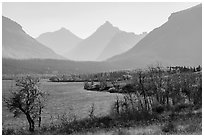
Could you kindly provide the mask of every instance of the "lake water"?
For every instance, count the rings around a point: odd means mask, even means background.
[[[104,92],[88,91],[83,89],[83,83],[81,82],[65,82],[57,83],[49,82],[46,80],[41,80],[40,85],[40,89],[49,93],[49,95],[46,107],[43,113],[43,116],[42,123],[49,123],[51,119],[56,118],[60,115],[64,114],[75,115],[78,117],[76,118],[81,118],[88,117],[89,111],[91,108],[92,104],[94,104],[95,111],[94,111],[97,116],[101,115],[105,115],[109,113],[111,108],[111,106],[116,98],[116,96],[121,96],[121,95],[113,93]],[[13,118],[13,114],[11,113],[3,106],[2,109],[2,117],[3,127],[25,125],[27,125],[27,122],[23,115],[19,118]],[[2,95],[4,96],[8,95],[9,91],[13,88],[14,90],[15,85],[15,81],[9,80],[3,80],[2,83]]]

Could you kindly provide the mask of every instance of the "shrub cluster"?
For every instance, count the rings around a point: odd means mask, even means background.
[[[186,107],[190,106],[194,106],[199,109],[202,105],[202,77],[200,72],[195,72],[171,73],[162,68],[163,67],[157,66],[159,67],[151,67],[146,70],[142,71],[140,70],[135,73],[132,80],[131,84],[128,84],[122,88],[122,93],[124,93],[124,96],[121,100],[117,99],[115,102],[112,110],[114,114],[119,115],[123,114],[123,116],[126,115],[129,117],[133,114],[139,118],[137,119],[141,119],[141,116],[135,114],[142,112],[144,116],[150,113],[155,113],[159,114],[167,110],[178,111]]]

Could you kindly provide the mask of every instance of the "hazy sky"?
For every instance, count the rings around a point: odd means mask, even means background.
[[[129,32],[133,32],[137,34],[141,33],[145,31],[149,32],[150,31],[166,22],[171,13],[178,11],[197,5],[198,3],[160,3],[120,3],[116,2],[108,3],[92,3],[88,2],[82,3],[69,3],[71,2],[63,3],[41,3],[43,2],[35,3],[13,3],[3,3],[2,10],[2,14],[7,17],[8,17],[22,25],[24,30],[30,35],[34,37],[38,36],[42,33],[47,32],[54,31],[62,27],[66,28],[81,38],[85,38],[92,34],[95,30],[107,20],[111,22],[113,25],[118,27],[122,30]]]

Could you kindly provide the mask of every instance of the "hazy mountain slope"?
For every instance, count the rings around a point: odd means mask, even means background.
[[[120,31],[122,32],[117,33],[108,44],[100,55],[97,59],[98,60],[105,60],[109,58],[118,54],[120,54],[127,51],[128,50],[138,43],[139,41],[147,35],[147,33],[143,33],[143,34],[136,35],[133,33],[128,33],[124,31]]]
[[[95,33],[94,33],[90,36],[84,40],[79,43],[76,48],[75,48],[68,53],[67,52],[67,57],[70,59],[76,60],[87,61],[95,61],[99,55],[100,55],[102,51],[107,45],[114,35],[120,31],[118,28],[114,27],[108,22],[107,22],[101,26],[97,29]]]
[[[117,66],[121,68],[126,68],[139,67],[148,65],[157,61],[164,64],[169,65],[198,65],[202,63],[202,5],[200,5],[193,7],[189,9],[174,13],[169,17],[167,22],[160,27],[155,29],[151,32],[137,44],[133,48],[129,50],[125,53],[114,57],[108,60]]]
[[[53,51],[45,46],[41,44],[33,38],[31,37],[23,31],[22,26],[6,17],[2,16],[2,56],[6,58],[26,59],[33,58],[47,58],[56,59],[60,59],[64,58],[58,55]]]
[[[82,39],[78,37],[71,32],[65,28],[62,28],[58,30],[57,31],[44,33],[40,35],[40,36],[36,38],[39,42],[55,51],[57,53],[61,55],[63,55],[67,52],[74,48]]]

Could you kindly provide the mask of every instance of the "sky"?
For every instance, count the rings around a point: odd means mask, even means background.
[[[21,25],[26,33],[35,38],[42,34],[42,33],[55,31],[63,27],[66,28],[79,37],[84,39],[91,35],[96,29],[107,21],[117,27],[121,30],[129,32],[134,32],[135,34],[139,34],[143,32],[149,32],[165,23],[168,19],[171,13],[186,9],[199,4],[194,2],[177,2],[171,3],[163,2],[165,3],[151,2],[153,3],[146,2],[142,3],[134,2],[123,3],[119,2],[96,2],[98,3],[90,2],[58,2],[40,2],[36,3],[32,2],[16,2],[18,3],[12,2],[6,3],[4,2],[2,6],[2,14],[7,17],[15,21]]]

